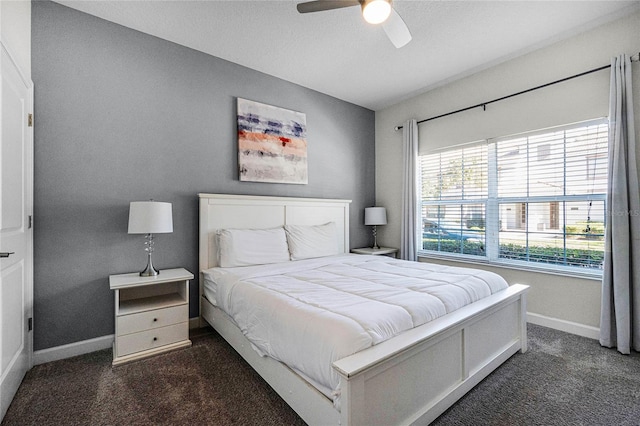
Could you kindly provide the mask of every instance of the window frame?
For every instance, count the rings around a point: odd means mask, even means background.
[[[602,202],[604,209],[604,223],[606,228],[608,218],[606,214],[607,193],[587,194],[571,194],[543,196],[538,195],[498,197],[498,173],[497,146],[500,142],[520,137],[532,138],[538,135],[604,124],[608,126],[608,118],[599,118],[580,122],[508,136],[478,141],[423,153],[419,155],[417,171],[420,191],[418,200],[420,213],[418,227],[418,256],[420,257],[489,265],[563,275],[584,278],[601,279],[603,269],[537,262],[526,260],[505,259],[500,257],[499,224],[501,204],[522,203],[526,206],[535,203],[558,203],[558,209],[562,211],[562,205],[567,202]],[[422,162],[421,157],[434,154],[470,148],[482,144],[487,145],[487,198],[470,199],[424,200],[422,188]],[[465,204],[484,204],[485,220],[485,256],[423,249],[422,228],[423,220],[427,219],[424,215],[425,208],[429,206],[448,205],[462,205]],[[566,252],[566,240],[567,232],[564,228],[562,232]],[[608,153],[605,169],[608,178]],[[566,175],[566,158],[562,161],[565,166],[564,180]],[[527,239],[531,231],[526,229]],[[588,172],[591,164],[587,163]],[[603,158],[600,153],[597,158]],[[525,247],[529,247],[528,241]]]

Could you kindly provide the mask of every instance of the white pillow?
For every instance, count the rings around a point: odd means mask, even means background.
[[[284,228],[274,228],[272,229],[223,229],[217,231],[218,249],[218,259],[220,267],[234,267],[276,263],[289,261],[289,253]]]
[[[336,225],[333,221],[323,225],[308,226],[302,225],[285,225],[286,236],[292,261],[297,260],[335,255],[339,254],[340,250],[338,242]]]

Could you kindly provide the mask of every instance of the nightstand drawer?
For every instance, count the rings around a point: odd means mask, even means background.
[[[129,334],[124,336],[117,337],[116,344],[117,356],[120,357],[158,347],[181,341],[188,339],[188,322],[168,326],[142,332]]]
[[[183,322],[188,319],[188,304],[183,305],[143,312],[139,313],[120,316],[116,318],[117,323],[116,328],[118,336],[121,336],[142,331],[163,327]]]

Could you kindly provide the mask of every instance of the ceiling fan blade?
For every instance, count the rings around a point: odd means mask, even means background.
[[[297,4],[297,9],[299,13],[306,13],[323,11],[347,7],[359,5],[361,3],[357,0],[316,0]]]
[[[406,24],[399,14],[392,8],[390,16],[382,25],[385,32],[390,40],[396,48],[401,48],[412,40],[411,34]]]

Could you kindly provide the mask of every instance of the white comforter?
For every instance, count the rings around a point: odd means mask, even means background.
[[[479,270],[403,261],[381,256],[343,255],[340,256],[241,268],[214,268],[204,271],[205,280],[215,284],[206,294],[209,299],[230,315],[258,352],[283,362],[307,378],[327,394],[339,396],[339,377],[330,366],[333,362],[506,288],[508,283],[495,273]]]

